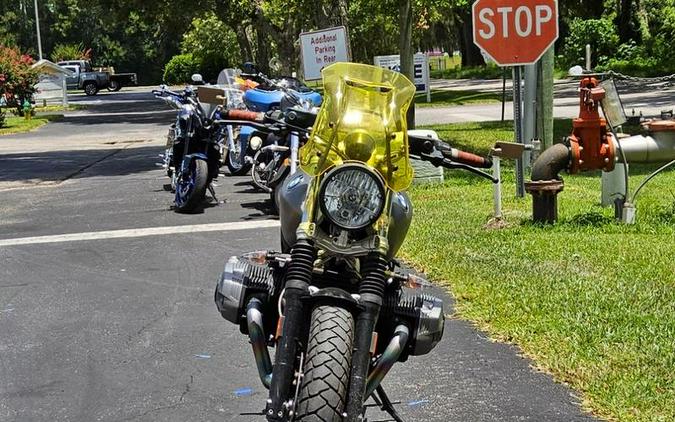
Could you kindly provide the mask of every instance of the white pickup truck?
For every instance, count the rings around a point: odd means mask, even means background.
[[[66,78],[67,89],[83,89],[87,96],[96,95],[100,89],[107,89],[110,91],[118,91],[124,86],[137,85],[137,75],[134,73],[115,73],[110,69],[105,69],[101,71],[97,71],[93,69],[89,61],[83,60],[77,60],[73,61],[61,61],[56,64],[70,70],[73,72],[73,76]]]

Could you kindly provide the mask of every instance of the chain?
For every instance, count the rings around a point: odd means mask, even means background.
[[[665,76],[657,77],[645,78],[641,77],[637,77],[621,74],[623,73],[615,72],[610,70],[605,74],[618,80],[622,80],[627,81],[645,83],[662,83],[675,82],[675,74]]]

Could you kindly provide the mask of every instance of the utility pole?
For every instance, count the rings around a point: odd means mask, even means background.
[[[35,16],[36,26],[37,36],[38,48],[39,60],[43,59],[41,40],[40,29],[39,20],[38,5],[37,0],[34,0]]]

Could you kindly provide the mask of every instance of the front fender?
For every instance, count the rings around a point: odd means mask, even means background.
[[[339,288],[331,287],[320,289],[314,289],[310,287],[310,294],[304,298],[305,301],[313,304],[318,303],[329,303],[335,305],[340,305],[346,309],[355,310],[359,307],[359,301],[349,293]]]
[[[194,153],[190,154],[184,155],[183,160],[183,164],[182,168],[185,169],[189,167],[190,163],[194,160],[198,159],[201,160],[208,161],[208,157],[205,154],[201,153]]]

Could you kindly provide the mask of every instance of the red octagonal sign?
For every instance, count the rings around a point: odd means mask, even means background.
[[[476,0],[472,7],[473,31],[474,43],[488,55],[498,64],[502,66],[522,65],[535,63],[554,42],[558,37],[558,12],[556,0]]]

